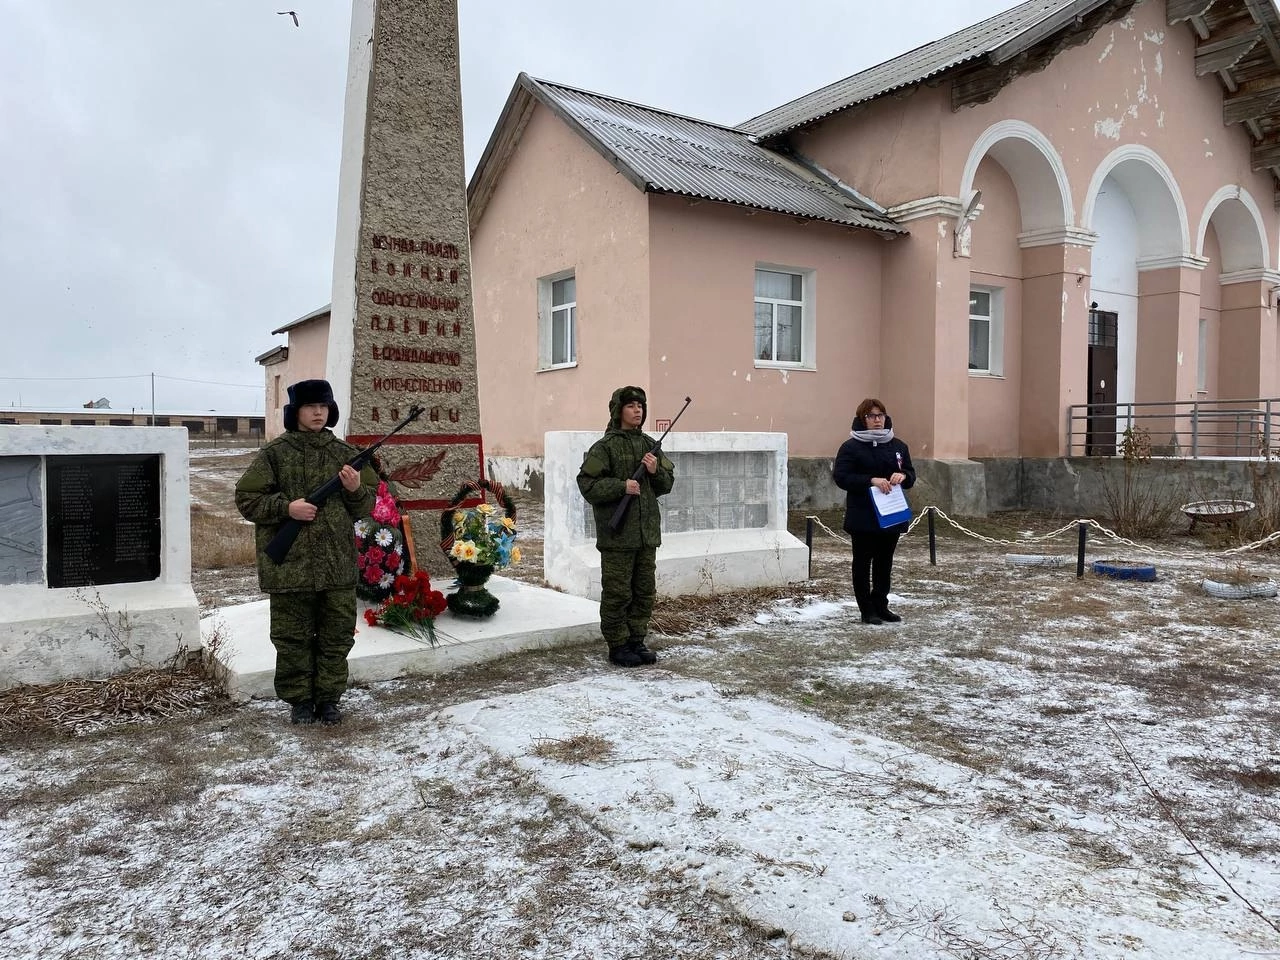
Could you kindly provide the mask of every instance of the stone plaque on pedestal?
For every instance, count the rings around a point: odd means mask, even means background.
[[[339,196],[339,207],[327,373],[343,417],[336,430],[361,447],[382,436],[418,404],[426,412],[379,451],[384,469],[397,486],[403,506],[411,510],[443,509],[464,481],[482,478],[484,461],[480,431],[461,114],[456,0],[354,0]]]

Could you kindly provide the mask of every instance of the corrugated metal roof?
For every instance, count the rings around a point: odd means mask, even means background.
[[[838,111],[921,81],[967,62],[990,54],[1059,12],[1069,17],[1087,11],[1105,0],[1029,0],[990,18],[803,96],[742,123],[736,129],[758,137],[774,137]]]
[[[584,133],[634,181],[647,190],[739,205],[894,234],[907,234],[905,229],[861,199],[840,189],[833,181],[778,152],[762,147],[741,131],[550,82],[526,78],[545,103]]]
[[[271,331],[273,335],[286,332],[293,328],[331,312],[331,303],[326,305]]]

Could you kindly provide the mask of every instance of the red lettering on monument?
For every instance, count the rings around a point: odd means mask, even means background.
[[[371,295],[372,303],[381,306],[395,306],[413,309],[424,309],[454,311],[459,308],[460,303],[458,297],[442,297],[434,294],[407,292],[403,293],[382,289],[375,289]]]
[[[374,250],[388,250],[398,253],[417,253],[440,258],[456,260],[460,259],[460,249],[454,244],[433,240],[395,237],[384,234],[372,234],[371,245]]]

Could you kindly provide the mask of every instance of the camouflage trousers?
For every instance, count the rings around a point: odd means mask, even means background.
[[[613,550],[601,551],[601,587],[600,616],[602,636],[611,648],[635,639],[643,639],[647,634],[656,594],[656,548],[642,548],[635,550]]]
[[[289,703],[337,703],[346,689],[349,671],[347,657],[353,646],[356,621],[356,599],[354,587],[323,591],[278,592],[270,594],[270,638],[277,654],[274,684],[277,698]]]

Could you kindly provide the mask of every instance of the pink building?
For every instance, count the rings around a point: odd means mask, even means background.
[[[520,75],[469,186],[480,395],[486,453],[498,461],[540,457],[544,431],[600,428],[611,388],[633,382],[649,389],[653,419],[671,415],[687,393],[695,397],[682,429],[787,432],[794,478],[809,458],[816,478],[847,433],[855,404],[865,395],[882,398],[917,460],[947,496],[983,470],[977,458],[1048,458],[1114,451],[1117,432],[1143,403],[1273,397],[1277,391],[1277,180],[1280,170],[1280,23],[1274,3],[1237,0],[1033,0],[729,128]],[[1083,403],[1110,404],[1089,419]]]

